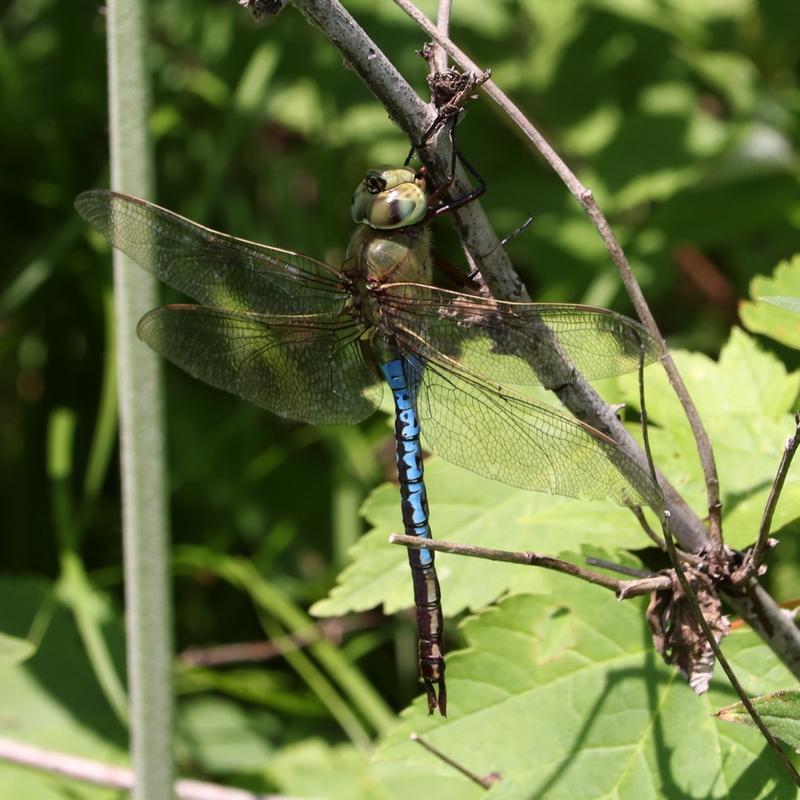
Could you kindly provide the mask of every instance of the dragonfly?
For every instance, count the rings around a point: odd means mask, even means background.
[[[513,302],[433,286],[429,220],[448,208],[430,188],[424,168],[386,166],[368,170],[353,194],[351,210],[356,227],[340,270],[307,255],[219,233],[142,199],[106,190],[89,190],[76,198],[76,210],[114,246],[161,280],[196,302],[152,309],[138,322],[138,336],[161,355],[197,378],[239,396],[279,416],[312,424],[357,424],[378,410],[387,386],[394,404],[397,471],[405,533],[426,540],[432,538],[423,469],[421,435],[431,451],[466,469],[519,488],[587,499],[610,499],[627,506],[659,505],[659,492],[648,473],[602,433],[553,406],[534,399],[519,387],[542,385],[552,390],[571,381],[576,370],[591,380],[630,372],[659,357],[658,346],[639,323],[609,310],[580,305]],[[441,595],[432,548],[408,548],[417,621],[419,674],[426,691],[429,713],[447,711]],[[542,348],[558,352],[558,359],[542,359]]]

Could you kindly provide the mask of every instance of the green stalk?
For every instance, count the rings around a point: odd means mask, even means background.
[[[135,781],[134,800],[168,799],[173,793],[172,731],[173,721],[171,607],[169,591],[168,537],[162,379],[159,357],[138,342],[135,332],[139,317],[158,303],[155,280],[119,252],[114,252],[114,269],[123,503],[123,525],[128,677],[130,696],[131,745]],[[144,0],[107,0],[111,164],[112,188],[146,198],[152,196],[152,152],[148,129],[150,106],[148,74],[145,61],[146,25]]]
[[[61,573],[57,585],[57,598],[70,608],[91,664],[105,697],[122,724],[128,726],[128,698],[109,651],[103,630],[108,620],[108,609],[102,598],[96,593],[89,580],[77,548],[79,533],[70,485],[72,475],[74,434],[76,419],[74,413],[66,409],[57,409],[51,414],[48,430],[48,476],[50,480],[54,525],[57,535]]]

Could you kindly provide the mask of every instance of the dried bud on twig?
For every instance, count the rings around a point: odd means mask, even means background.
[[[667,664],[675,664],[698,695],[707,691],[713,673],[714,661],[713,651],[679,583],[673,574],[673,588],[653,592],[647,612],[647,616],[656,648]],[[684,567],[686,577],[695,593],[704,617],[718,642],[730,631],[730,622],[722,612],[721,603],[713,581],[704,573],[693,567]]]

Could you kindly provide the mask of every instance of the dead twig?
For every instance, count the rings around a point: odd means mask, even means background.
[[[530,551],[510,551],[445,541],[398,534],[390,534],[389,543],[420,549],[426,548],[436,551],[490,560],[545,568],[571,575],[585,581],[613,591],[619,599],[646,594],[672,585],[670,577],[663,575],[656,575],[629,581],[623,581],[584,569],[571,562]]]
[[[60,775],[87,783],[130,792],[134,787],[134,775],[131,769],[35,746],[0,736],[0,761],[5,761],[48,773]],[[196,780],[178,779],[174,786],[175,796],[180,800],[292,800],[289,796],[273,794],[257,794],[249,791]]]
[[[409,738],[419,744],[426,750],[440,760],[483,788],[488,790],[495,784],[502,780],[502,776],[498,772],[493,772],[486,776],[482,777],[473,772],[426,741],[416,733],[411,733]]]

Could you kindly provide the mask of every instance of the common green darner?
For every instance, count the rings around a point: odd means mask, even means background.
[[[386,382],[394,398],[397,462],[406,534],[431,538],[420,444],[420,431],[433,452],[479,474],[522,488],[584,498],[609,498],[628,506],[658,503],[657,492],[648,475],[605,435],[566,414],[506,387],[539,384],[554,388],[570,381],[575,368],[591,379],[624,373],[657,356],[657,346],[638,323],[606,310],[582,306],[506,302],[432,287],[427,220],[442,210],[442,204],[431,204],[424,172],[407,167],[370,169],[353,196],[352,215],[358,224],[341,271],[299,253],[242,240],[209,229],[135,197],[99,190],[80,194],[75,208],[115,246],[162,280],[200,304],[168,306],[150,312],[139,322],[138,335],[158,352],[194,376],[240,396],[280,416],[313,424],[358,423],[378,409]],[[409,549],[419,636],[419,666],[431,714],[437,706],[446,714],[442,613],[432,550]],[[536,363],[543,334],[562,353],[560,365]]]

